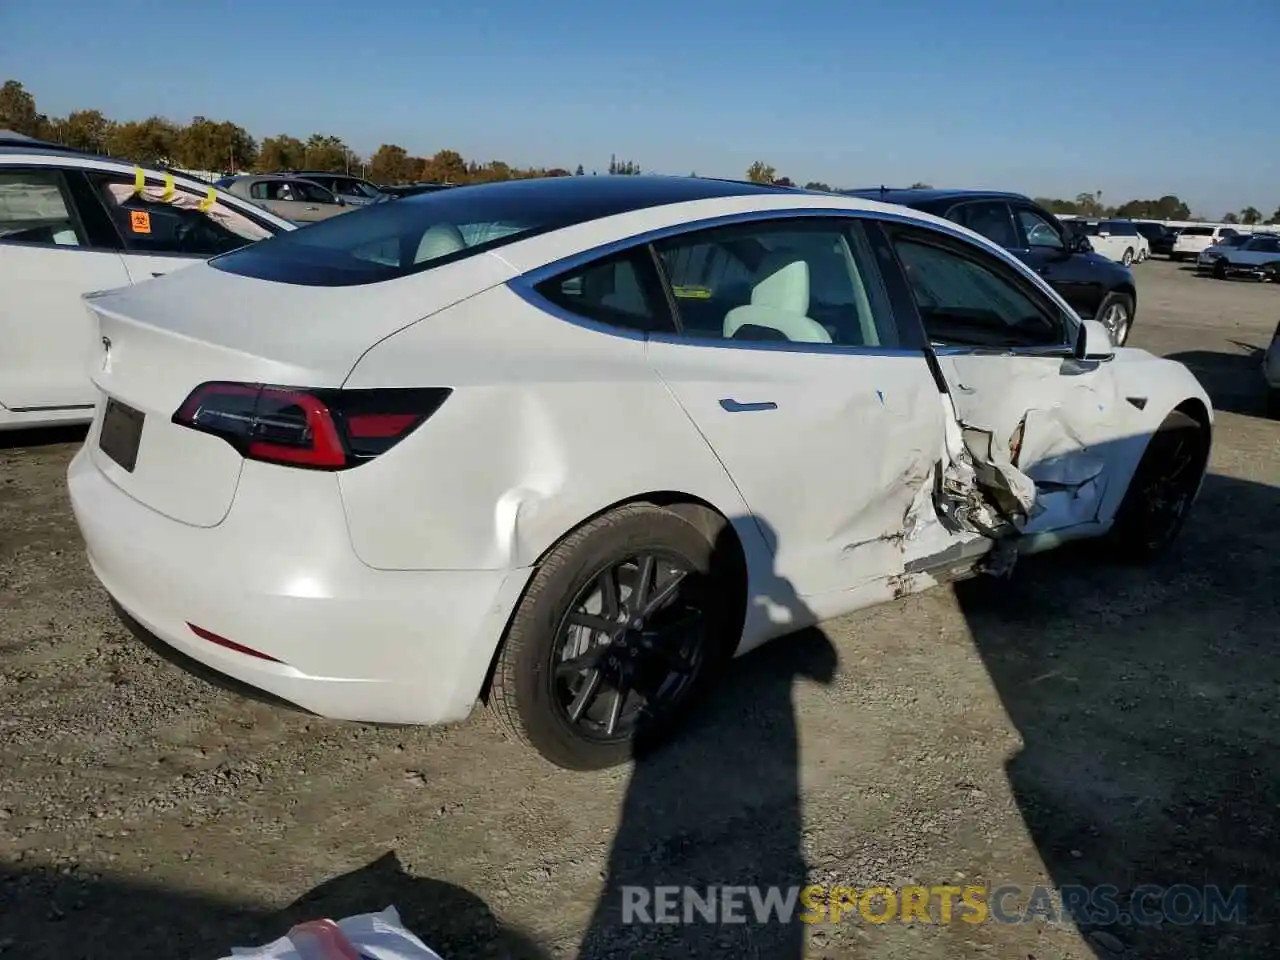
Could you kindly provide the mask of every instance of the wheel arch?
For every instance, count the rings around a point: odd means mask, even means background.
[[[736,586],[735,607],[745,621],[749,571],[745,544],[729,515],[711,502],[694,494],[676,490],[653,490],[625,497],[596,510],[572,525],[545,547],[531,565],[536,570],[555,549],[576,531],[610,513],[627,506],[645,504],[670,510],[689,521],[714,543],[717,561],[726,564],[727,572]],[[488,704],[495,669],[501,656],[510,624],[528,589],[527,584],[503,625],[502,634],[495,646],[478,695],[479,702]]]

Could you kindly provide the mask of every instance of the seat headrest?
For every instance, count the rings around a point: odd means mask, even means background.
[[[426,230],[420,241],[414,260],[415,264],[442,257],[466,248],[466,243],[459,229],[451,224],[435,224]]]
[[[810,302],[810,281],[808,264],[797,252],[788,250],[774,250],[767,253],[756,272],[756,279],[752,289],[751,304],[801,315],[807,315]]]

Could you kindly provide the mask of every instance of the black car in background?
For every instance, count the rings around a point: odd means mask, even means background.
[[[1160,223],[1148,221],[1135,221],[1136,228],[1148,241],[1151,254],[1155,255],[1172,256],[1174,242],[1179,232],[1178,228],[1169,227]]]
[[[949,219],[978,233],[1006,249],[1043,276],[1081,317],[1101,321],[1110,331],[1115,344],[1124,345],[1136,316],[1136,286],[1131,269],[1093,252],[1086,237],[1069,230],[1060,220],[1025,196],[1009,192],[883,187],[879,188],[841,191],[845,194],[905,206]]]

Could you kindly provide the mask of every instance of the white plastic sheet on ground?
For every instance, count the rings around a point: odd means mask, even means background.
[[[293,927],[287,935],[271,943],[257,947],[235,947],[224,960],[365,960],[443,960],[402,925],[398,912],[393,905],[380,912],[357,915],[336,921],[325,919],[309,921]]]

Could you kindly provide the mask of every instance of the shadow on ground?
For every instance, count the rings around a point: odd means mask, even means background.
[[[688,960],[727,957],[766,957],[772,960],[803,960],[806,931],[798,919],[802,906],[788,922],[754,922],[755,908],[744,894],[737,910],[746,922],[636,923],[661,918],[662,906],[651,900],[644,915],[628,909],[628,889],[651,891],[660,885],[703,892],[724,886],[800,888],[807,884],[799,776],[799,739],[792,691],[798,679],[825,684],[833,682],[839,662],[835,647],[823,632],[813,627],[764,646],[728,665],[727,677],[713,686],[711,699],[679,737],[662,748],[637,754],[611,850],[603,889],[581,944],[582,958],[678,957]],[[779,578],[768,601],[807,623],[815,619],[788,582]],[[724,530],[713,545],[712,569],[731,561],[738,547]],[[758,516],[752,522],[776,550],[776,532]],[[740,625],[734,620],[727,625],[726,636],[740,636]],[[684,918],[684,905],[676,902],[674,916]]]
[[[86,425],[74,426],[38,428],[0,431],[0,450],[32,448],[69,443],[83,443],[88,429]]]
[[[955,589],[985,667],[1026,746],[1008,765],[1008,776],[1031,837],[1056,885],[1115,885],[1122,910],[1139,886],[1217,885],[1227,897],[1236,886],[1246,885],[1244,923],[1138,925],[1088,911],[1080,919],[1100,958],[1125,955],[1145,958],[1275,957],[1278,939],[1276,893],[1280,886],[1280,759],[1277,720],[1280,710],[1279,592],[1275,532],[1280,526],[1280,489],[1211,475],[1192,518],[1172,553],[1152,567],[1134,570],[1109,564],[1096,548],[1063,549],[1022,563],[1011,584],[977,579]],[[1162,902],[1186,921],[1198,905],[1185,898]],[[1144,898],[1142,906],[1155,911],[1163,905],[1159,895]]]
[[[1262,361],[1266,349],[1239,341],[1229,340],[1234,351],[1188,351],[1170,354],[1167,358],[1181,363],[1188,367],[1211,396],[1216,411],[1263,417],[1267,414],[1267,390],[1262,371]]]
[[[190,957],[207,960],[231,955],[231,948],[266,944],[287,933],[292,924],[322,917],[340,918],[396,905],[405,926],[447,960],[457,957],[538,960],[548,955],[532,940],[499,924],[483,901],[457,885],[406,874],[392,852],[363,868],[323,883],[283,910],[271,911],[130,882],[42,870],[26,871],[0,865],[0,951],[28,960],[46,958],[97,957],[123,960]]]

